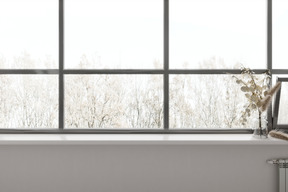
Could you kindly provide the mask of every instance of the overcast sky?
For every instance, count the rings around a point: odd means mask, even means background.
[[[34,58],[40,59],[43,61],[46,55],[50,55],[54,58],[58,58],[58,4],[57,0],[0,0],[0,56],[4,57],[12,62],[14,56],[19,56],[24,50]],[[50,66],[54,68],[58,66]],[[39,65],[42,66],[41,62]]]
[[[77,67],[84,53],[92,63],[92,68],[154,68],[154,62],[158,63],[157,69],[163,67],[163,0],[66,0],[65,5],[65,68]],[[266,0],[170,0],[170,68],[182,68],[185,63],[188,68],[198,68],[200,63],[213,57],[223,59],[227,67],[231,68],[238,62],[252,68],[266,68],[266,33],[267,29],[266,20]],[[19,55],[25,51],[31,54],[36,60],[43,61],[46,55],[50,55],[58,64],[58,0],[0,0],[0,23],[1,29],[0,34],[0,57],[6,57],[11,63],[13,56]],[[287,68],[288,60],[286,56],[288,41],[288,1],[282,0],[273,0],[274,29],[273,34],[273,58],[274,66],[278,68]],[[50,66],[55,69],[58,66]]]

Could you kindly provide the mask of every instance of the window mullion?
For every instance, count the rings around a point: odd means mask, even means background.
[[[169,129],[169,0],[164,0],[164,129],[167,130]]]
[[[267,69],[272,73],[271,80],[273,75],[272,68],[273,70],[272,59],[272,0],[267,0]],[[267,111],[268,123],[268,130],[271,130],[272,128],[272,106],[271,104]],[[270,85],[268,86],[272,86],[272,81],[270,81]]]
[[[64,76],[63,72],[64,66],[64,3],[63,1],[65,0],[59,0],[59,129],[60,131],[64,129]]]

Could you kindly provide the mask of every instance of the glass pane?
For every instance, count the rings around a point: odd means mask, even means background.
[[[161,75],[65,75],[65,128],[72,128],[132,128],[130,129],[139,128],[163,128],[163,79]]]
[[[288,49],[287,44],[288,46],[288,36],[287,38],[288,30],[288,21],[287,23],[288,17],[288,1],[286,0],[273,0],[273,50],[273,68],[282,69],[288,69],[288,60],[287,55]]]
[[[20,0],[0,0],[0,24],[1,28],[0,37],[0,68],[11,69],[36,69],[57,68],[58,64],[58,0],[30,0],[26,1]]]
[[[255,110],[251,109],[251,104],[246,97],[245,94],[251,95],[251,93],[241,91],[241,84],[236,84],[236,79],[231,75],[172,75],[170,78],[170,119],[169,123],[171,128],[180,128],[184,129],[195,128],[249,128],[258,127],[258,112],[256,107]],[[257,76],[258,80],[255,79],[258,85],[262,84],[261,81],[263,75]],[[236,75],[237,79],[242,79],[243,75]],[[264,120],[266,114],[262,114]]]
[[[279,106],[278,123],[279,124],[286,124],[287,126],[288,122],[288,82],[282,82],[281,89],[281,93]]]
[[[170,67],[176,69],[184,68],[199,69],[216,69],[231,68],[238,69],[243,65],[254,69],[259,68],[266,68],[267,63],[266,58],[267,42],[266,38],[267,28],[267,2],[262,0],[207,0],[170,0]]]
[[[0,75],[0,121],[0,128],[58,128],[58,79],[56,75]]]
[[[163,68],[163,0],[125,0],[121,1],[117,0],[70,0],[65,2],[65,68],[98,69],[111,69],[115,68],[120,69],[148,69]]]

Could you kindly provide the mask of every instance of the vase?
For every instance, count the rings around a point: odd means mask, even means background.
[[[265,116],[263,118],[262,113],[262,111],[258,110],[259,114],[258,119],[258,128],[254,129],[253,133],[253,137],[256,138],[260,139],[264,139],[268,138],[268,133],[267,120]]]
[[[253,137],[259,139],[264,139],[268,138],[268,131],[266,127],[260,127],[262,128],[257,127],[259,128],[254,129],[253,133]]]

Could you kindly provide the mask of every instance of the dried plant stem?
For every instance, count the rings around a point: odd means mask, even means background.
[[[272,96],[279,90],[281,86],[281,82],[280,81],[276,83],[267,93],[267,95],[271,95]]]
[[[279,131],[275,130],[273,130],[269,132],[269,135],[276,138],[286,140],[288,140],[288,134],[278,130]]]
[[[272,96],[279,90],[281,86],[281,82],[277,82],[270,90],[269,89],[265,98],[261,100],[260,110],[263,112],[268,109],[268,107],[272,100]]]
[[[261,107],[258,109],[263,112],[267,109],[268,109],[268,107],[272,100],[272,96],[271,95],[267,95],[264,99],[261,100]]]
[[[259,133],[261,137],[263,135],[262,131],[262,127],[261,129],[262,125],[261,119],[262,113],[259,109],[258,112],[259,117],[258,115],[259,121]]]

